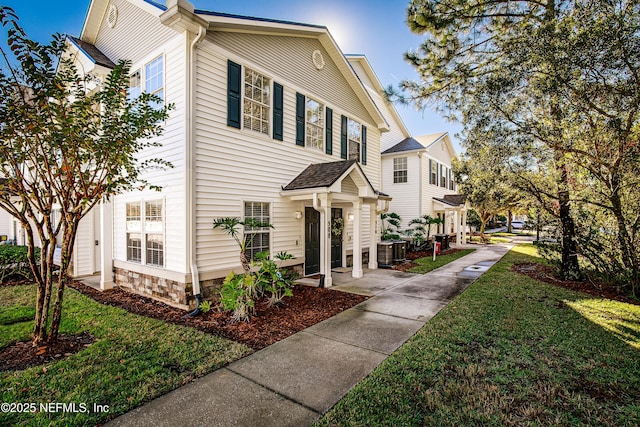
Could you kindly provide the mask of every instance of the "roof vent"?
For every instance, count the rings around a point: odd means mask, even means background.
[[[109,9],[108,11],[107,20],[109,27],[113,28],[115,27],[118,16],[118,10],[116,5],[112,4]]]
[[[322,54],[319,50],[315,50],[312,54],[312,58],[314,66],[319,70],[323,70],[325,63],[325,61]]]

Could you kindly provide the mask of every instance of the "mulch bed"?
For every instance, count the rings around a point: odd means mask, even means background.
[[[407,261],[403,263],[399,264],[394,264],[392,269],[401,271],[405,272],[420,265],[411,261],[420,258],[429,257],[433,257],[433,250],[427,250],[425,251],[415,251],[407,252],[406,257]],[[455,253],[460,251],[461,249],[450,248],[444,251],[441,251],[440,255],[446,255]]]
[[[252,316],[249,322],[232,322],[232,313],[219,311],[213,306],[209,312],[193,317],[182,319],[186,312],[150,298],[117,288],[105,291],[100,291],[74,281],[70,286],[93,299],[104,304],[119,307],[133,313],[162,320],[169,323],[193,327],[204,332],[224,337],[247,345],[255,350],[259,350],[337,314],[367,299],[367,297],[333,290],[303,286],[295,286],[291,297],[285,297],[281,305],[268,307],[268,299],[263,297],[255,302],[256,315]]]
[[[45,344],[39,347],[34,347],[31,341],[19,342],[4,348],[0,350],[0,372],[12,370],[22,370],[30,367],[44,364],[64,358],[85,348],[95,341],[95,338],[89,334],[84,333],[77,335],[67,335],[61,334],[56,342],[52,344]]]
[[[534,279],[558,286],[600,297],[637,305],[640,305],[640,301],[632,299],[619,293],[617,287],[606,282],[590,280],[580,281],[563,280],[558,277],[556,270],[552,267],[537,263],[520,263],[512,266],[512,271],[528,276]]]

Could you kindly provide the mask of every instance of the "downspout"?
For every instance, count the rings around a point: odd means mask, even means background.
[[[196,78],[195,51],[197,45],[202,42],[206,34],[206,27],[200,26],[197,35],[191,43],[188,51],[187,66],[189,67],[188,80],[188,99],[186,103],[186,119],[188,122],[186,128],[187,132],[186,157],[187,193],[187,219],[188,223],[187,242],[188,259],[190,263],[192,285],[192,289],[196,300],[196,309],[182,317],[192,317],[198,315],[201,311],[200,306],[202,299],[196,256],[196,222],[194,205],[196,200],[195,189],[195,147],[196,121],[192,114],[195,112],[195,82]]]

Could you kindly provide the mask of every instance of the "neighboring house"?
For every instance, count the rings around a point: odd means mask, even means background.
[[[388,211],[397,213],[402,219],[402,229],[409,228],[408,221],[427,215],[444,220],[444,224],[433,228],[432,232],[455,235],[458,242],[466,243],[466,237],[463,232],[466,226],[466,214],[467,206],[465,197],[456,193],[456,186],[452,172],[452,160],[457,157],[447,133],[439,133],[412,138],[395,108],[383,95],[384,89],[366,58],[361,55],[346,55],[354,70],[380,109],[390,126],[390,131],[381,135],[382,165],[382,191],[393,197]]]
[[[69,50],[84,71],[103,76],[121,59],[131,60],[131,91],[134,96],[143,91],[154,93],[176,106],[164,124],[162,147],[145,150],[143,158],[160,157],[174,164],[172,169],[145,172],[146,180],[163,188],[158,192],[147,190],[120,195],[94,209],[82,222],[74,252],[73,273],[78,276],[100,272],[102,288],[112,287],[112,267],[117,285],[184,307],[191,303],[194,290],[221,281],[231,270],[240,271],[238,248],[229,236],[211,227],[214,217],[251,217],[274,224],[274,229],[260,229],[248,251],[252,254],[262,250],[291,252],[296,258],[286,263],[304,275],[323,274],[325,286],[331,286],[331,268],[352,265],[352,277],[362,277],[363,258],[368,253],[368,268],[376,268],[376,219],[390,198],[376,191],[381,188],[381,134],[390,130],[386,119],[325,27],[196,10],[185,0],[169,0],[166,6],[147,0],[92,0],[80,38],[69,37]],[[340,237],[332,233],[337,218],[341,218],[345,229]]]

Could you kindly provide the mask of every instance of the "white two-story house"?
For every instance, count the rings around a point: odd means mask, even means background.
[[[449,136],[446,132],[412,137],[394,106],[384,95],[384,89],[367,59],[361,55],[347,55],[348,59],[365,87],[378,106],[389,126],[389,131],[381,134],[382,166],[381,184],[383,192],[388,194],[393,198],[389,206],[389,211],[397,213],[402,219],[402,228],[407,230],[410,221],[426,215],[441,219],[443,223],[434,228],[433,232],[452,235],[457,242],[466,243],[465,233],[467,204],[465,197],[458,194],[452,171],[452,161],[457,157]]]
[[[143,157],[160,157],[174,164],[172,169],[145,172],[145,178],[163,190],[129,192],[102,204],[82,221],[74,253],[74,275],[101,274],[101,287],[121,286],[186,308],[195,293],[226,276],[232,270],[240,271],[239,250],[232,238],[211,226],[215,217],[255,218],[273,224],[274,228],[260,230],[249,249],[250,254],[266,250],[271,252],[288,251],[296,257],[287,263],[304,275],[323,274],[325,286],[331,286],[331,268],[352,265],[352,277],[363,276],[363,253],[368,253],[368,268],[376,268],[376,219],[389,198],[377,191],[382,187],[381,136],[390,129],[385,117],[325,27],[197,10],[186,0],[169,0],[166,5],[146,0],[92,0],[80,37],[69,37],[69,51],[85,71],[104,76],[119,59],[131,60],[131,92],[152,92],[176,106],[165,123],[160,147],[146,150]],[[336,218],[342,218],[345,227],[341,236],[331,232]]]

